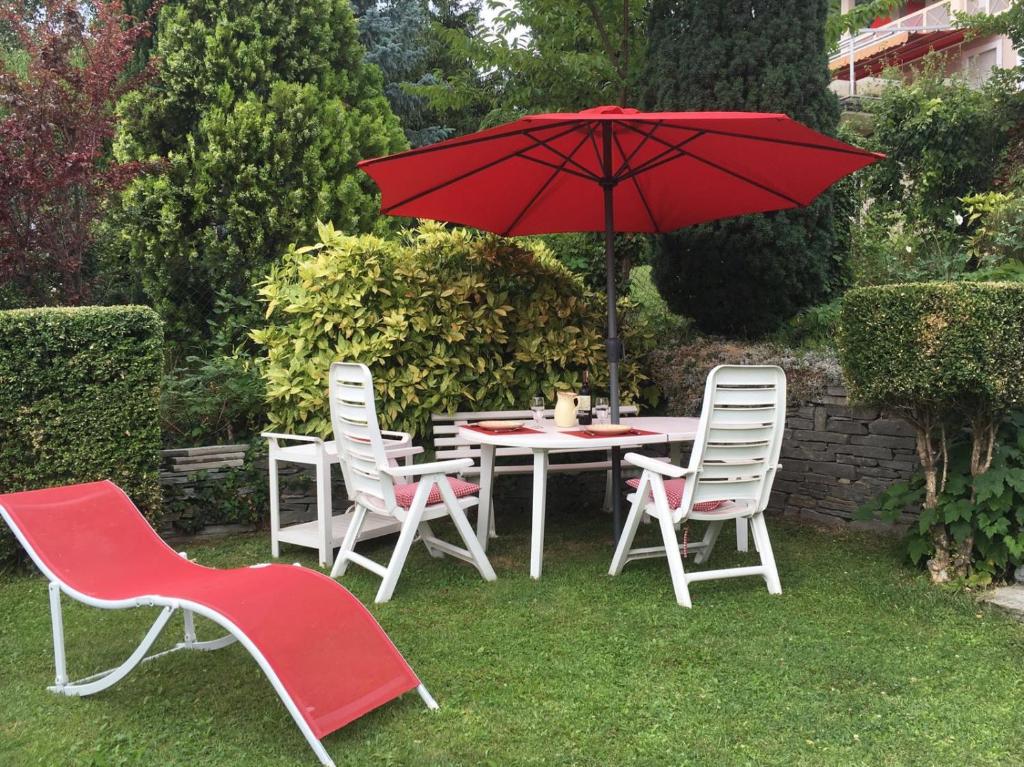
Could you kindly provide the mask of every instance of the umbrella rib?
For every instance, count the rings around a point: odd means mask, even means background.
[[[670,161],[687,155],[681,148],[704,135],[699,132],[677,143],[672,144],[665,140],[650,135],[649,137],[667,148],[633,169],[627,174],[618,176],[618,180],[625,180],[645,172]],[[642,135],[648,135],[628,125],[623,126]],[[676,156],[669,156],[674,152]]]
[[[510,233],[534,203],[560,174],[563,170],[565,165],[570,162],[572,157],[587,140],[587,136],[585,134],[569,154],[563,159],[562,166],[557,168],[535,192],[509,225],[501,234],[508,237]]]
[[[636,176],[635,175],[630,177],[654,230],[658,231],[659,227],[658,223],[650,207]],[[618,133],[614,133],[613,138],[617,147],[625,159],[623,165],[619,170],[629,167],[629,159],[635,155],[635,151],[627,158],[619,139]],[[644,142],[648,139],[644,138]]]
[[[648,125],[661,125],[662,127],[682,130],[701,131],[708,134],[786,145],[852,155],[878,158],[878,154],[850,145],[843,147],[827,146],[811,142],[752,135],[738,132],[709,128],[688,126],[675,123],[662,122],[658,123],[645,120],[635,120],[635,122]]]
[[[467,171],[453,178],[430,187],[385,208],[382,205],[382,213],[389,214],[395,209],[426,196],[457,182],[488,169],[508,160],[524,155],[528,151],[536,147],[532,145],[503,156]],[[574,130],[575,125],[558,136],[566,135]],[[398,157],[401,155],[393,155],[389,157]]]
[[[524,154],[522,154],[521,159],[536,163],[549,168],[562,170],[560,171],[588,181],[596,181],[600,179],[589,172],[585,173],[568,168],[564,168],[559,164]]]
[[[620,167],[616,170],[614,175],[618,176],[628,167],[633,159],[645,145],[660,125],[660,122],[654,124],[649,132],[643,134],[643,138],[640,142],[627,157],[623,154],[624,159]],[[620,152],[622,152],[621,144],[620,146]]]
[[[548,140],[542,140],[532,135],[526,135],[527,138],[534,141],[536,145],[544,148],[562,158],[564,162],[561,168],[564,168],[565,163],[570,162],[578,168],[590,179],[596,181],[601,178],[579,162],[575,161],[572,157],[582,144],[582,142],[574,148],[572,152],[567,155],[563,152],[548,144]],[[524,159],[534,159],[525,155]],[[557,138],[561,138],[564,134],[560,134]]]
[[[669,151],[675,151],[678,158],[689,157],[702,163],[789,202],[799,207],[805,204],[786,194],[733,170],[681,148],[682,145],[702,135],[698,134],[679,144],[670,146],[664,139],[652,137],[654,141],[669,147]],[[654,168],[676,159],[676,157],[668,157],[660,161],[642,166],[622,178],[635,178],[635,177]],[[630,126],[625,126],[630,129],[639,132]]]
[[[394,154],[363,160],[357,164],[362,167],[397,158],[404,158],[481,143],[522,135],[528,135],[535,131],[578,125],[578,121],[566,120],[538,125],[504,133],[485,136],[464,136]],[[571,128],[559,136],[571,132]]]

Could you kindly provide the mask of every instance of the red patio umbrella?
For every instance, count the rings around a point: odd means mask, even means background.
[[[602,106],[580,112],[531,115],[502,126],[358,164],[382,189],[382,213],[458,223],[508,236],[579,231],[604,231],[605,239],[608,303],[607,346],[613,423],[619,420],[618,366],[622,356],[615,309],[614,233],[619,232],[665,233],[694,224],[741,215],[806,206],[837,180],[883,157],[821,134],[781,114],[726,112],[679,112],[647,113],[615,106]],[[615,494],[616,534],[620,528],[620,503]],[[618,481],[618,451],[612,451],[613,474]]]

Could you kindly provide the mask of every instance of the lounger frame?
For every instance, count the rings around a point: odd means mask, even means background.
[[[46,688],[52,692],[69,696],[87,696],[106,690],[128,675],[139,664],[182,650],[213,651],[238,642],[250,653],[262,670],[322,765],[336,767],[334,762],[301,714],[296,704],[261,651],[239,627],[215,610],[193,601],[151,595],[119,600],[100,599],[81,593],[62,581],[42,561],[5,508],[0,503],[0,515],[48,581],[55,664],[55,684]],[[68,679],[64,635],[61,593],[81,603],[100,609],[115,610],[139,607],[156,607],[163,608],[140,643],[122,664],[72,682]],[[184,638],[171,649],[149,655],[147,653],[172,617],[180,609],[183,619]],[[229,633],[214,640],[198,641],[195,634],[194,619],[196,615],[208,619]],[[438,709],[438,704],[422,683],[415,689],[429,709]]]

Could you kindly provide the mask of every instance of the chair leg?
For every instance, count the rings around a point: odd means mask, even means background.
[[[280,546],[278,538],[280,526],[280,504],[277,460],[272,456],[268,459],[269,487],[270,519],[272,557],[277,559],[280,555]]]
[[[476,567],[484,579],[488,581],[496,581],[496,574],[485,553],[453,491],[447,481],[437,483],[449,513]]]
[[[399,537],[378,591],[375,599],[375,603],[383,603],[390,600],[418,530],[424,511],[430,483],[422,481],[400,531]],[[428,487],[427,492],[423,492],[424,485]]]
[[[429,539],[436,537],[428,522],[422,522],[418,528],[419,538],[423,543],[429,554],[433,558],[442,558],[445,553],[430,544]]]
[[[658,519],[661,529],[665,547],[665,551],[677,603],[684,607],[691,608],[692,604],[689,592],[678,539],[675,528],[669,515],[659,514]]]
[[[695,552],[694,561],[695,564],[702,564],[708,560],[716,543],[724,522],[715,522],[713,521],[709,523],[703,539],[702,540],[703,546]]]
[[[619,540],[609,571],[609,575],[614,576],[621,574],[622,570],[628,559],[637,530],[644,515],[644,508],[649,499],[649,489],[647,484],[642,481],[637,491]]]
[[[781,585],[763,513],[758,512],[750,518],[750,524],[765,572],[764,577],[769,593],[778,594],[782,593]]]
[[[51,619],[55,667],[55,683],[57,687],[62,687],[68,684],[68,678],[66,668],[66,662],[61,600],[61,593],[58,585],[51,581],[48,587],[51,612]]]
[[[356,544],[367,514],[367,509],[360,504],[356,504],[344,538],[330,574],[333,579],[345,575],[349,562],[348,555],[353,551]]]
[[[605,491],[601,509],[608,514],[612,511],[612,498],[613,486],[612,473],[609,469],[606,473]]]
[[[333,563],[333,518],[331,480],[331,464],[322,445],[319,460],[316,467],[316,480],[319,562],[320,567],[331,567]]]
[[[737,551],[742,552],[748,552],[748,526],[746,518],[740,517],[735,520],[736,532],[736,541]]]

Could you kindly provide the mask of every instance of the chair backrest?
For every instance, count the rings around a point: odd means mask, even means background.
[[[360,363],[336,362],[331,365],[329,380],[329,395],[332,426],[349,498],[357,501],[367,499],[390,510],[396,507],[393,480],[380,468],[389,466],[377,416],[372,376],[367,366]]]
[[[176,554],[156,533],[124,492],[110,480],[0,495],[0,510],[35,563],[45,575],[88,597],[109,601],[159,593],[169,578],[183,575],[196,567]]]
[[[700,422],[691,457],[689,467],[698,470],[696,479],[685,484],[682,508],[690,508],[689,504],[710,501],[731,501],[753,503],[759,511],[766,508],[779,459],[786,414],[786,380],[784,371],[776,366],[721,365],[713,369],[707,379]]]

